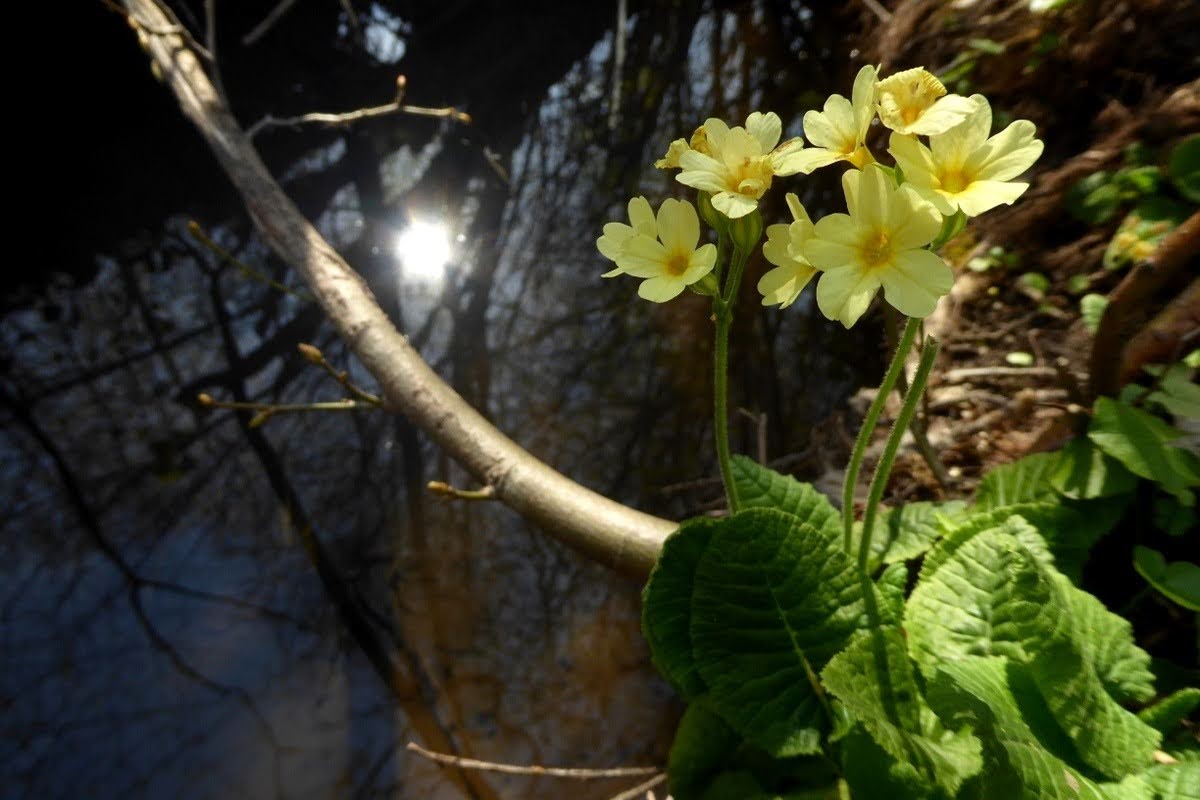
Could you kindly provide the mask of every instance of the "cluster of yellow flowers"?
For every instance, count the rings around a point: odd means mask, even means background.
[[[926,317],[952,285],[951,268],[928,248],[942,229],[944,219],[960,213],[971,218],[1001,204],[1011,204],[1029,185],[1012,181],[1034,163],[1044,149],[1031,122],[1020,119],[991,137],[992,113],[986,97],[949,95],[939,79],[922,68],[905,70],[880,80],[875,66],[859,70],[850,99],[834,94],[820,111],[807,111],[802,120],[809,147],[798,137],[781,142],[782,122],[775,113],[751,113],[743,126],[731,127],[719,119],[707,119],[689,140],[677,139],[655,166],[679,169],[678,182],[711,195],[711,207],[730,221],[752,214],[774,178],[807,173],[842,161],[851,166],[842,179],[848,213],[831,214],[814,223],[794,193],[786,195],[793,222],[768,226],[763,256],[775,266],[757,284],[765,305],[790,306],[818,271],[816,299],[823,314],[850,327],[863,315],[881,285],[887,302],[909,317]],[[639,295],[663,303],[707,276],[716,266],[717,252],[713,244],[700,245],[699,217],[690,202],[666,199],[656,217],[644,197],[629,201],[630,224],[609,223],[596,245],[617,267],[604,277],[626,274],[643,279]],[[880,166],[864,141],[875,117],[891,131],[888,150],[897,167]]]

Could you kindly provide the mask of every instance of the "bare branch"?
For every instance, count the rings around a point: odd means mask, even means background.
[[[269,31],[271,27],[296,4],[297,0],[281,0],[262,21],[243,37],[241,41],[244,46],[251,46]]]
[[[666,773],[660,773],[646,781],[618,794],[608,799],[611,800],[634,800],[641,798],[647,797],[653,788],[665,782],[668,779]]]
[[[302,215],[272,177],[228,108],[221,101],[195,55],[177,36],[147,36],[144,44],[185,114],[197,127],[240,194],[263,238],[280,257],[302,275],[332,322],[382,388],[388,407],[402,413],[440,445],[483,485],[493,486],[498,499],[565,542],[613,569],[641,578],[647,577],[666,536],[676,528],[675,523],[618,504],[572,481],[529,454],[490,423],[429,368],[378,305],[365,283]],[[168,21],[154,0],[122,0],[130,14],[151,28],[162,28]]]
[[[250,127],[246,133],[251,139],[266,129],[274,127],[296,127],[306,124],[314,124],[335,127],[342,127],[358,121],[396,114],[404,114],[442,118],[450,118],[462,124],[471,124],[472,120],[470,115],[453,107],[435,108],[407,105],[396,101],[387,104],[340,113],[315,112],[287,118],[278,118],[268,114]]]
[[[409,741],[406,750],[438,763],[468,769],[517,775],[562,778],[580,780],[589,780],[658,775],[662,771],[657,767],[628,767],[601,769],[579,768],[544,767],[539,765],[518,765],[485,761],[439,753],[424,748],[414,742]]]

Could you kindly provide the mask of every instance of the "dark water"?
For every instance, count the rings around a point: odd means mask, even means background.
[[[365,386],[372,386],[286,267],[265,249],[208,152],[183,121],[120,18],[94,3],[67,22],[64,34],[95,88],[49,120],[64,127],[88,120],[77,147],[53,157],[76,190],[55,200],[65,223],[37,261],[7,271],[0,324],[0,526],[0,772],[5,797],[463,797],[452,776],[403,751],[408,740],[489,760],[584,766],[664,764],[677,709],[669,689],[652,673],[638,630],[638,587],[587,562],[500,506],[436,502],[422,487],[431,478],[469,486],[469,479],[403,419],[372,413],[280,416],[251,432],[245,415],[198,408],[195,393],[289,404],[339,397],[338,386],[295,354],[297,342],[312,342]],[[801,113],[834,88],[846,92],[854,67],[838,45],[847,25],[821,3],[630,3],[617,48],[618,4],[539,2],[351,3],[299,3],[253,46],[241,42],[275,3],[218,3],[218,51],[225,87],[244,126],[271,115],[350,110],[391,101],[397,73],[408,76],[408,103],[468,110],[474,126],[396,115],[344,128],[264,129],[255,141],[292,198],[369,281],[379,300],[438,372],[523,446],[581,483],[651,512],[680,519],[720,504],[709,427],[710,326],[705,302],[691,294],[663,307],[636,300],[634,281],[604,281],[594,238],[636,192],[657,201],[682,188],[648,164],[710,114],[737,121],[753,110],[777,110],[795,135]],[[734,333],[733,404],[767,416],[767,454],[814,478],[831,443],[815,437],[862,375],[879,368],[873,333],[848,334],[812,316],[809,299],[784,312],[761,310],[748,294]],[[297,517],[307,518],[399,676],[391,693],[345,628],[296,532]],[[489,775],[473,779],[474,797],[610,797],[632,781],[582,784]],[[453,246],[445,271],[420,275],[397,254],[396,239],[415,220],[443,221]],[[225,248],[296,295],[248,278],[188,236],[187,220],[196,219]],[[792,186],[817,210],[836,188],[825,179]],[[756,450],[757,426],[738,415],[735,448]],[[200,7],[174,6],[199,31]],[[767,203],[767,220],[783,218],[782,195]]]

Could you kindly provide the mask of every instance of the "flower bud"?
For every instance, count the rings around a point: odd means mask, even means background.
[[[306,343],[299,343],[297,346],[298,351],[305,359],[311,363],[319,365],[325,360],[321,351],[313,345]]]
[[[712,206],[710,193],[701,190],[698,194],[697,208],[698,206],[699,215],[703,221],[720,234],[725,232],[729,222],[729,219],[718,211]]]
[[[709,296],[717,296],[719,292],[719,284],[716,276],[711,272],[704,276],[698,281],[689,285],[688,288],[698,294]]]
[[[749,214],[729,221],[729,235],[735,246],[742,255],[749,254],[759,241],[763,231],[763,225],[761,215],[757,208]]]
[[[197,402],[202,406],[207,407],[213,407],[216,402],[212,396],[207,393],[199,393],[196,398]]]

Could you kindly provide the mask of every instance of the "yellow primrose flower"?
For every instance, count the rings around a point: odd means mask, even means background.
[[[803,117],[804,134],[810,144],[815,145],[796,155],[794,163],[799,164],[799,171],[805,174],[838,161],[848,161],[859,169],[874,161],[864,141],[876,112],[876,86],[878,81],[877,68],[868,65],[861,68],[855,79],[851,101],[836,93],[825,100],[823,113],[811,109]]]
[[[958,124],[974,110],[974,101],[959,95],[948,95],[944,86],[934,75],[919,67],[900,72],[878,82],[877,88],[880,121],[887,127],[901,134],[930,135],[944,133]]]
[[[958,209],[968,216],[976,216],[1001,204],[1010,204],[1026,190],[1029,184],[1010,180],[1029,168],[1043,152],[1043,142],[1033,137],[1037,129],[1031,121],[1016,120],[1001,132],[989,138],[992,122],[991,106],[983,95],[973,95],[971,99],[978,106],[960,125],[942,134],[931,136],[929,148],[909,136],[892,135],[889,150],[902,170],[906,181],[924,198],[933,203],[943,215],[951,215]]]
[[[816,268],[823,271],[816,289],[817,304],[826,318],[839,320],[848,329],[863,315],[879,287],[883,286],[886,301],[908,317],[925,317],[933,311],[939,298],[949,292],[953,278],[951,270],[939,256],[923,248],[939,233],[942,220],[935,207],[906,185],[896,187],[891,177],[879,166],[868,166],[861,171],[850,170],[843,174],[843,185],[849,214],[831,214],[816,222],[812,238],[801,246],[801,253]]]
[[[730,219],[741,218],[757,208],[758,201],[770,186],[773,176],[794,175],[799,169],[793,161],[803,144],[800,139],[791,139],[777,146],[782,133],[780,117],[773,113],[754,112],[747,118],[745,127],[729,127],[721,120],[713,118],[707,120],[687,148],[678,152],[678,162],[683,171],[676,178],[685,185],[712,193],[712,206]],[[665,161],[670,162],[670,150]]]
[[[766,227],[767,241],[763,246],[764,257],[776,267],[764,274],[757,284],[757,289],[763,296],[762,304],[766,306],[778,304],[782,309],[793,303],[817,271],[801,253],[801,248],[813,235],[814,227],[807,212],[794,193],[787,193],[786,200],[795,220],[790,224],[777,224]]]
[[[614,222],[605,224],[602,236],[598,238],[596,244],[598,249],[605,258],[617,262],[627,241],[639,233],[653,239],[658,235],[654,213],[645,197],[631,198],[628,205],[630,225]],[[616,269],[603,274],[602,277],[613,277],[626,272],[618,265]]]
[[[656,220],[651,220],[655,230],[647,234],[639,203],[638,220],[634,218],[634,203],[643,198],[636,198],[629,204],[634,233],[625,237],[624,225],[606,245],[620,242],[615,250],[617,269],[603,276],[608,277],[623,273],[646,279],[640,284],[638,292],[642,298],[661,303],[676,297],[689,285],[698,281],[711,272],[715,264],[717,252],[715,245],[707,244],[697,248],[700,235],[699,219],[694,206],[689,202],[672,199],[665,200],[659,210]],[[610,234],[606,225],[603,241]]]

